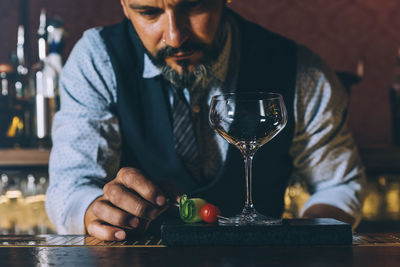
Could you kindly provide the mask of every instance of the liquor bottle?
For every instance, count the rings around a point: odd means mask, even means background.
[[[400,47],[398,50],[397,59],[396,76],[395,81],[392,86],[390,90],[390,96],[391,106],[392,118],[393,136],[393,140],[394,144],[399,145],[400,145]]]
[[[59,101],[59,89],[58,84],[63,65],[62,58],[61,54],[64,46],[64,38],[65,32],[62,20],[57,18],[49,20],[47,24],[47,36],[48,54],[45,60],[45,69],[49,77],[53,77],[52,79],[54,82],[54,90],[51,91],[52,96],[54,99],[54,108],[52,116],[53,117],[55,112],[58,111],[60,106]]]
[[[26,66],[24,47],[25,41],[25,33],[24,26],[20,25],[18,28],[17,41],[17,48],[16,52],[17,60],[16,72],[15,85],[15,97],[18,99],[26,99],[27,95],[27,89],[28,83],[27,81],[28,69]]]
[[[62,20],[58,18],[53,18],[48,21],[47,26],[47,33],[48,55],[46,59],[46,63],[52,67],[56,71],[58,76],[61,72],[63,64],[62,60],[62,56],[61,54],[64,47],[64,39],[65,33],[64,24]]]
[[[9,64],[4,63],[0,63],[0,97],[7,97],[10,93],[10,78],[13,71],[13,67]]]
[[[46,27],[46,14],[44,8],[40,15],[40,23],[38,31],[38,52],[39,60],[32,68],[32,85],[34,89],[34,105],[35,109],[34,112],[35,116],[34,125],[34,145],[41,147],[51,147],[51,127],[53,118],[55,113],[58,109],[58,77],[59,73],[55,67],[48,62],[46,55],[47,42],[46,41],[48,33]]]
[[[1,83],[0,104],[0,147],[10,147],[14,146],[18,147],[24,145],[25,137],[24,108],[24,103],[19,102],[15,97],[15,88],[13,87],[13,83],[15,74],[13,68],[10,64],[0,64],[0,79]]]
[[[28,68],[26,67],[25,52],[25,31],[24,26],[20,25],[18,28],[17,38],[16,57],[15,70],[13,82],[12,107],[13,105],[13,122],[18,121],[19,131],[17,135],[13,134],[9,137],[13,138],[14,146],[27,146],[31,133],[31,128],[30,124],[31,120],[31,104],[29,100],[29,93],[28,88],[29,84],[28,77]]]
[[[8,142],[6,134],[8,128],[10,124],[10,100],[9,96],[10,92],[10,86],[11,82],[10,78],[13,71],[12,65],[7,64],[0,64],[0,147],[8,147]]]

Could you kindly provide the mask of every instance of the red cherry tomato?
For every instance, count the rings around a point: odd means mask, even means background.
[[[213,223],[217,222],[218,218],[218,217],[220,214],[220,209],[214,205],[210,204],[205,204],[201,209],[200,213],[203,220],[208,223]]]

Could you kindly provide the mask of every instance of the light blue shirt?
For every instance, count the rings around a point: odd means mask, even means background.
[[[50,185],[47,192],[46,207],[50,219],[60,234],[85,234],[84,217],[86,210],[95,199],[103,194],[102,186],[114,178],[119,169],[121,154],[121,135],[117,116],[112,111],[111,106],[117,102],[117,89],[116,78],[104,43],[99,33],[101,29],[97,28],[86,31],[71,53],[62,73],[60,83],[61,109],[55,116],[52,129],[53,143],[49,165]],[[361,216],[362,188],[365,181],[365,174],[355,145],[343,115],[348,103],[348,96],[335,75],[320,59],[304,47],[299,47],[295,98],[294,103],[295,131],[290,152],[293,158],[294,169],[293,176],[306,180],[311,196],[302,211],[315,204],[328,204],[339,208],[352,215],[358,222]],[[161,74],[145,54],[143,78],[150,78]],[[225,155],[228,147],[227,142],[219,142],[220,154]]]

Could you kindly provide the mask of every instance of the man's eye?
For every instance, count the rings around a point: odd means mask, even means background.
[[[155,17],[160,14],[160,10],[155,9],[152,9],[148,10],[144,10],[140,12],[139,11],[140,15],[148,17]]]

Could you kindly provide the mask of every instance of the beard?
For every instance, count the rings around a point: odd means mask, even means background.
[[[155,56],[151,55],[146,49],[146,51],[153,64],[159,68],[164,78],[177,88],[186,88],[190,89],[194,87],[200,86],[203,88],[207,87],[210,82],[214,79],[210,71],[218,56],[221,52],[225,42],[226,34],[224,34],[223,27],[224,23],[221,22],[221,24],[216,34],[216,38],[211,45],[198,42],[187,41],[177,48],[166,46],[158,50]],[[178,53],[182,53],[186,54],[200,52],[203,56],[201,60],[189,70],[189,68],[191,61],[188,59],[179,60],[176,62],[182,69],[181,73],[175,70],[169,65],[166,62],[166,58],[173,56]]]
[[[212,63],[208,62],[200,63],[195,65],[193,70],[189,70],[190,61],[186,59],[180,60],[176,63],[182,68],[182,72],[179,73],[166,63],[162,65],[158,66],[159,67],[164,78],[168,81],[174,86],[178,88],[192,88],[201,85],[202,87],[206,87],[206,85],[211,78],[211,74],[210,70]]]

